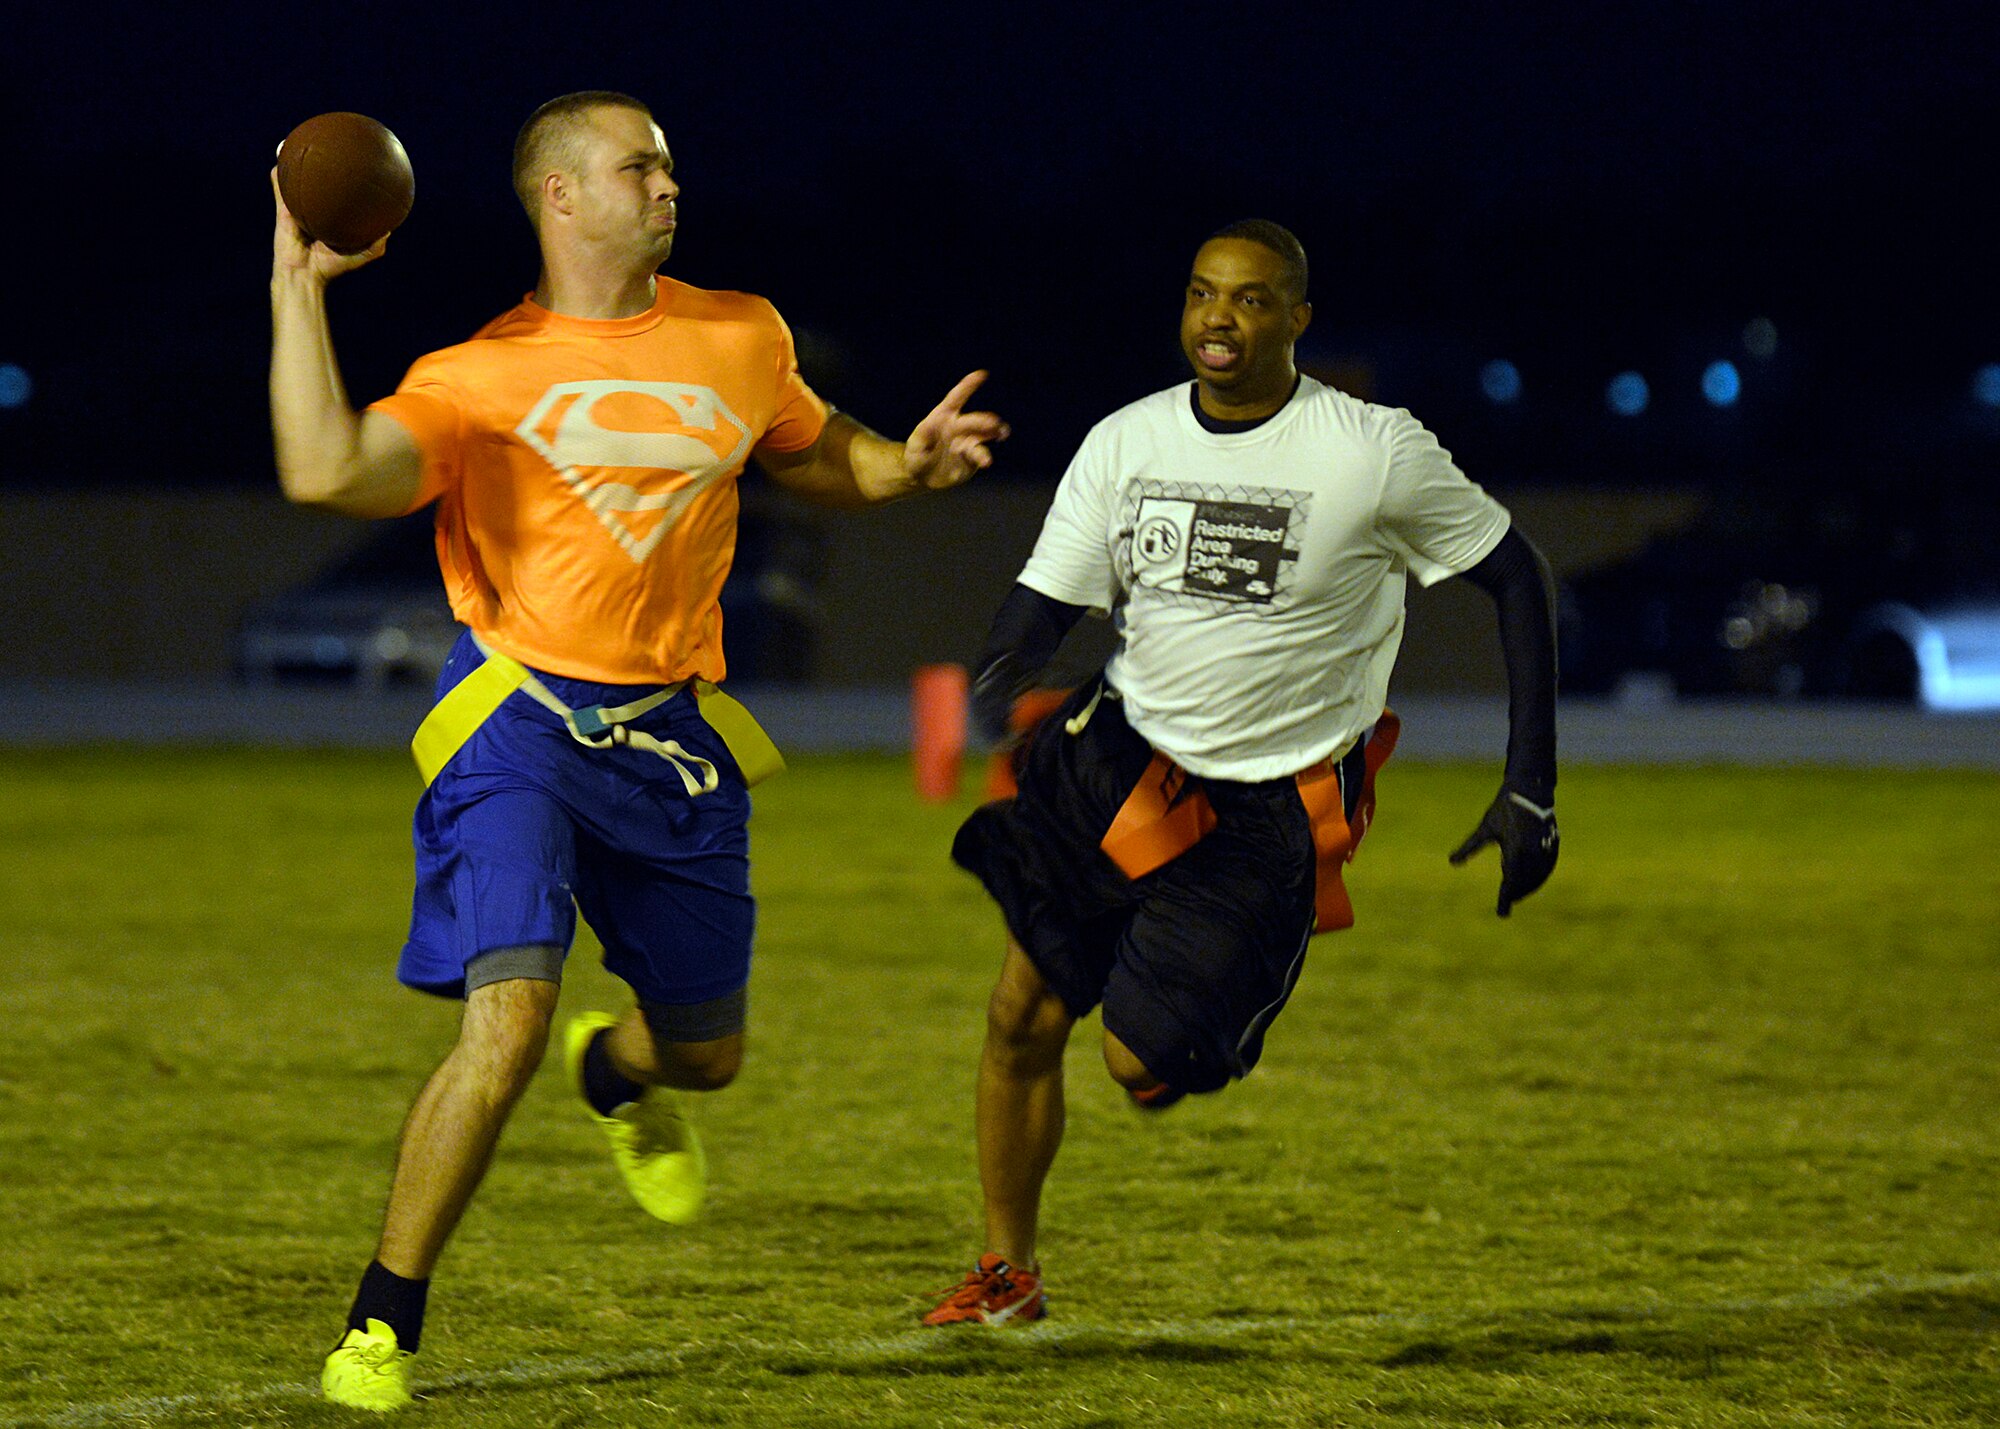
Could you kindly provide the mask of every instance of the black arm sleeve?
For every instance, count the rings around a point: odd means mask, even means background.
[[[972,691],[973,716],[982,733],[994,741],[1005,737],[1013,702],[1055,654],[1065,635],[1083,615],[1087,607],[1067,604],[1017,583],[998,609],[976,667]]]
[[[1551,805],[1556,781],[1555,707],[1557,684],[1554,580],[1546,559],[1526,538],[1511,528],[1497,546],[1475,566],[1461,574],[1495,600],[1510,694],[1510,728],[1504,784],[1537,804]]]

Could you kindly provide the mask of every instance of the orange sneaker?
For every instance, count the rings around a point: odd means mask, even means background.
[[[1019,1270],[994,1253],[983,1254],[962,1282],[947,1293],[939,1305],[923,1317],[923,1324],[933,1326],[967,1323],[995,1326],[1041,1320],[1047,1312],[1039,1267],[1025,1271]]]

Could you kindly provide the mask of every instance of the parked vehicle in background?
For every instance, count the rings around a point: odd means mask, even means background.
[[[1559,612],[1564,693],[1640,700],[1689,696],[1833,697],[1923,703],[1938,708],[2000,707],[2000,594],[1989,567],[1940,558],[1948,533],[1888,504],[1879,522],[1850,517],[1839,503],[1814,504],[1720,502],[1694,526],[1653,543],[1625,562],[1566,581]]]
[[[237,677],[251,683],[356,685],[375,690],[398,686],[426,686],[434,680],[460,630],[452,616],[441,585],[432,544],[432,523],[428,513],[420,513],[373,528],[364,543],[309,581],[259,601],[244,612],[236,635],[234,665]]]

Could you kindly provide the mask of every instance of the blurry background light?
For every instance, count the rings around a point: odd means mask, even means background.
[[[1778,335],[1774,322],[1762,316],[1751,319],[1745,326],[1742,335],[1743,346],[1748,354],[1760,360],[1767,360],[1774,356],[1778,345]]]
[[[16,363],[0,363],[0,409],[15,409],[24,406],[32,394],[33,383],[27,371]]]
[[[1987,407],[2000,408],[2000,363],[1989,363],[1978,368],[1973,375],[1972,390],[1975,401]]]
[[[1640,373],[1628,370],[1613,377],[1607,386],[1606,395],[1607,406],[1617,415],[1629,417],[1638,415],[1646,409],[1650,396],[1648,384]]]
[[[1719,360],[1709,364],[1702,374],[1701,389],[1704,397],[1712,406],[1725,407],[1733,405],[1741,394],[1741,376],[1735,364],[1726,360]]]
[[[1521,374],[1515,363],[1504,359],[1496,359],[1486,363],[1481,369],[1479,379],[1482,392],[1494,404],[1511,405],[1520,398],[1523,384]]]

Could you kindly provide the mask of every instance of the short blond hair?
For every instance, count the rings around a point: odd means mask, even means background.
[[[584,141],[591,111],[601,108],[626,108],[652,118],[649,107],[629,95],[609,90],[591,90],[562,95],[539,106],[521,127],[514,144],[512,173],[514,190],[532,222],[538,219],[542,181],[552,171],[575,171],[584,158]]]

